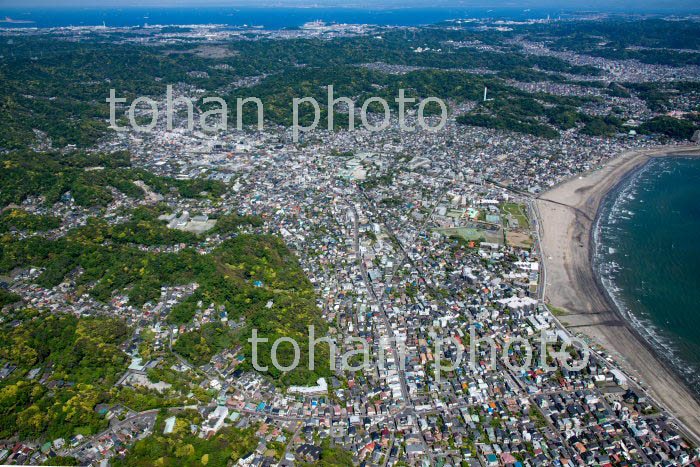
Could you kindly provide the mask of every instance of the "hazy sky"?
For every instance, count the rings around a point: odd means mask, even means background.
[[[617,11],[628,8],[635,12],[643,10],[700,10],[698,0],[527,0],[512,1],[474,0],[200,0],[63,0],[0,0],[0,9],[4,8],[73,7],[162,7],[249,6],[253,7],[270,6],[292,6],[317,7],[339,6],[377,9],[384,8],[413,7],[459,7],[520,8],[543,7],[562,9],[591,10],[600,10],[613,9]]]

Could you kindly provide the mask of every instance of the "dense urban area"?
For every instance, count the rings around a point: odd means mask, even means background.
[[[315,23],[277,31],[216,25],[0,29],[0,122],[0,463],[45,465],[432,466],[700,465],[696,436],[648,392],[643,381],[623,368],[623,359],[566,324],[568,311],[547,305],[536,197],[557,184],[594,169],[625,150],[698,144],[700,121],[700,23],[693,19],[590,16],[525,21],[457,20],[420,28]],[[129,106],[139,95],[154,99],[164,117],[168,84],[175,98],[191,98],[196,123],[216,96],[228,103],[227,129],[187,128],[188,105],[177,104],[171,130],[162,116],[148,132],[128,125]],[[447,124],[437,132],[420,126],[416,102],[405,109],[407,130],[400,128],[396,100],[400,88],[411,98],[439,97],[448,104]],[[311,96],[320,103],[320,126],[293,138],[291,98]],[[390,125],[375,132],[359,124],[359,106],[371,96],[384,97],[392,109]],[[333,128],[328,129],[327,85],[355,102],[356,126],[350,131],[348,105],[336,104]],[[109,89],[127,100],[115,109],[121,132],[109,129]],[[571,344],[572,336],[592,349],[587,363],[575,371],[562,364],[582,361],[584,347]],[[150,122],[153,110],[140,104],[132,110],[141,126]],[[256,104],[239,100],[257,96],[264,107],[264,127],[257,128]],[[297,351],[301,364],[285,372],[272,364],[273,353],[287,368]],[[424,120],[434,127],[441,112],[428,105]],[[475,362],[451,365],[458,353],[471,351]],[[257,362],[253,362],[251,332],[269,340],[257,345]],[[369,105],[369,120],[377,126],[384,112]],[[308,327],[337,345],[310,341]],[[310,107],[301,108],[305,126],[314,119]],[[280,336],[296,339],[298,351],[288,342],[272,346]]]

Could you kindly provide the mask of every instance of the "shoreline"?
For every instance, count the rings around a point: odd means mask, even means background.
[[[545,272],[543,301],[563,310],[568,314],[561,317],[570,333],[582,332],[605,349],[629,377],[653,397],[658,404],[669,412],[697,443],[700,439],[700,398],[658,352],[627,319],[614,302],[594,269],[595,231],[603,204],[652,159],[663,157],[700,157],[700,147],[673,146],[658,149],[630,151],[624,153],[600,167],[580,176],[565,181],[540,194],[534,202],[541,232],[540,245]]]
[[[681,384],[686,388],[696,401],[700,404],[700,390],[694,390],[688,381],[685,380],[674,365],[672,361],[662,354],[657,346],[653,345],[630,320],[617,303],[613,297],[610,290],[603,284],[601,274],[596,268],[595,256],[596,252],[595,248],[596,244],[595,236],[603,211],[603,207],[613,196],[619,196],[621,191],[643,170],[656,159],[667,157],[685,157],[682,155],[676,155],[670,154],[666,156],[655,156],[649,157],[639,166],[632,169],[620,177],[616,185],[607,191],[603,196],[599,204],[597,213],[590,231],[590,238],[589,259],[593,272],[593,276],[595,280],[599,291],[607,301],[610,308],[616,312],[620,319],[625,321],[625,322],[636,336],[652,353],[664,365],[668,365],[670,371],[679,379]],[[693,155],[685,156],[686,157],[693,157]],[[700,156],[699,153],[694,156]]]

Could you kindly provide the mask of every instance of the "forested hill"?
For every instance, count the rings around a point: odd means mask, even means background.
[[[576,65],[556,56],[527,53],[516,39],[538,40],[557,51],[567,51],[611,59],[636,59],[645,63],[675,66],[697,65],[699,54],[666,47],[694,47],[698,44],[669,39],[675,37],[697,38],[697,24],[690,22],[613,20],[605,22],[569,22],[512,27],[507,30],[478,30],[473,26],[446,24],[406,31],[383,29],[373,34],[327,40],[302,38],[284,40],[245,36],[217,44],[223,52],[216,57],[201,52],[199,43],[168,45],[158,43],[159,35],[169,33],[168,29],[148,32],[152,45],[144,46],[130,40],[142,37],[140,32],[90,32],[74,42],[61,35],[43,34],[13,37],[0,43],[0,151],[36,146],[62,148],[69,144],[91,148],[112,132],[106,126],[110,111],[105,101],[111,88],[130,103],[136,96],[164,97],[166,84],[182,84],[206,91],[207,96],[220,96],[229,103],[230,121],[236,121],[236,98],[254,96],[264,101],[267,121],[289,126],[291,119],[291,97],[318,96],[325,113],[325,86],[333,84],[340,95],[361,99],[372,93],[389,96],[393,106],[397,88],[405,88],[409,96],[434,97],[455,101],[478,100],[486,84],[496,97],[539,97],[505,85],[507,80],[566,83],[595,88],[608,84],[597,80],[603,70],[592,65]],[[660,111],[683,84],[644,82],[609,91],[617,95],[638,96]],[[540,128],[506,114],[506,129],[552,137],[555,127]],[[403,67],[411,73],[397,75],[365,69],[367,63]],[[464,120],[480,126],[495,126],[482,117]],[[245,123],[253,123],[253,114],[245,113]],[[609,134],[610,124],[606,128],[596,134]]]
[[[173,178],[156,176],[145,170],[132,168],[129,154],[124,151],[109,153],[81,152],[71,152],[66,154],[58,152],[38,152],[23,150],[0,155],[0,208],[12,203],[20,203],[29,196],[41,196],[49,206],[58,201],[65,194],[69,192],[77,205],[85,207],[98,206],[106,206],[114,199],[109,189],[113,187],[127,196],[140,199],[144,197],[144,190],[132,182],[141,180],[157,193],[167,193],[172,187],[184,198],[200,197],[203,191],[208,196],[216,197],[221,195],[227,187],[222,182],[205,179],[177,180]]]

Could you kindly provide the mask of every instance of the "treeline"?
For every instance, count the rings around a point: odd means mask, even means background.
[[[217,220],[217,222],[212,232],[227,233],[238,231],[242,226],[262,227],[264,223],[263,219],[259,216],[251,215],[245,215],[229,214],[220,216]]]
[[[131,168],[130,157],[128,153],[122,151],[109,154],[99,154],[76,152],[66,155],[56,152],[46,152],[22,151],[11,152],[3,155],[0,168],[0,207],[12,203],[20,203],[29,196],[44,196],[48,205],[52,205],[68,193],[79,206],[105,206],[113,200],[110,187],[116,188],[128,197],[143,199],[145,192],[133,182],[139,180],[145,182],[154,192],[166,194],[174,187],[181,196],[188,198],[207,197],[218,197],[226,191],[226,185],[221,181],[206,179],[178,180],[167,177],[161,177],[144,170]]]
[[[444,70],[418,70],[399,75],[386,74],[362,67],[346,66],[291,68],[268,77],[252,87],[233,90],[227,98],[231,121],[237,121],[237,100],[255,96],[262,101],[266,120],[285,126],[292,125],[293,97],[313,97],[320,104],[320,122],[326,123],[328,114],[328,85],[333,85],[334,97],[352,97],[357,111],[369,97],[382,97],[388,104],[391,111],[395,112],[398,108],[397,98],[401,89],[405,90],[405,97],[417,99],[406,105],[406,109],[416,109],[421,98],[437,97],[445,101],[461,102],[482,100],[484,87],[488,87],[488,97],[497,99],[537,97],[549,102],[561,102],[576,106],[592,99],[564,97],[541,93],[532,94],[504,84],[501,77],[524,77],[528,80],[539,80],[543,75],[555,81],[555,75],[519,68],[503,72],[500,77]],[[348,127],[347,107],[344,103],[335,106],[334,123],[336,129]],[[246,104],[241,111],[244,124],[257,124],[257,107],[253,104]],[[309,125],[314,117],[312,106],[299,107],[299,123]],[[439,113],[440,107],[431,103],[424,109],[425,115]],[[369,112],[384,113],[383,107],[375,102],[366,107]],[[361,124],[359,117],[354,119],[356,126]]]
[[[558,132],[551,128],[543,124],[538,123],[528,118],[517,118],[507,115],[494,116],[483,114],[468,114],[457,117],[457,122],[461,124],[495,129],[506,130],[552,139],[558,137]]]
[[[215,313],[225,312],[231,321],[243,318],[245,325],[240,334],[249,336],[251,329],[256,328],[262,337],[270,338],[265,361],[269,362],[271,341],[282,336],[293,337],[301,344],[302,360],[308,352],[307,326],[313,324],[319,334],[327,329],[317,309],[313,289],[299,263],[280,238],[267,235],[242,234],[225,241],[208,255],[200,255],[190,247],[175,253],[157,253],[140,250],[130,244],[163,244],[195,240],[191,234],[171,230],[156,222],[141,220],[111,226],[102,220],[93,219],[85,226],[73,230],[60,239],[52,240],[35,236],[20,240],[10,235],[0,236],[0,273],[7,273],[15,268],[40,267],[46,268],[36,281],[44,287],[54,287],[68,278],[100,301],[108,302],[116,292],[127,294],[130,305],[140,306],[149,301],[155,303],[160,297],[161,287],[196,282],[199,286],[194,294],[175,306],[167,320],[173,323],[188,323],[200,308],[215,304]],[[227,327],[224,334],[208,336],[206,344],[199,346],[201,339],[181,336],[177,346],[181,353],[197,363],[207,361],[215,353],[233,342]],[[319,370],[312,372],[301,369],[284,376],[283,383],[291,384],[312,382],[329,372],[328,355],[318,348]],[[238,336],[235,342],[246,346],[246,367],[250,365],[251,350],[245,338]],[[282,376],[270,365],[270,376]]]
[[[172,412],[172,415],[164,411],[158,414],[153,435],[138,441],[131,447],[125,456],[113,460],[112,464],[117,467],[124,467],[152,465],[157,458],[157,465],[177,467],[184,465],[205,465],[213,467],[224,467],[235,464],[238,460],[254,451],[258,444],[260,438],[256,436],[257,426],[241,429],[230,427],[223,428],[210,438],[206,439],[191,433],[189,424],[200,424],[202,420],[198,412],[194,410]],[[163,434],[165,418],[171,415],[176,416],[176,422],[172,433]]]
[[[316,363],[314,372],[308,369],[308,325],[314,325],[317,335],[323,335],[327,328],[316,307],[313,289],[297,260],[278,237],[255,235],[239,235],[226,241],[212,253],[214,268],[197,278],[199,288],[188,298],[172,310],[169,320],[174,323],[188,323],[200,308],[215,304],[215,314],[222,308],[226,313],[229,320],[235,322],[242,318],[245,325],[234,332],[222,322],[204,325],[197,330],[180,336],[175,346],[175,350],[193,362],[199,364],[206,362],[217,352],[234,344],[243,346],[245,359],[240,368],[252,370],[252,347],[247,340],[251,335],[252,329],[257,329],[258,335],[269,340],[258,346],[259,364],[268,367],[267,374],[283,385],[298,384],[313,384],[319,376],[329,376],[328,348],[319,345],[315,353]],[[282,373],[271,364],[271,346],[278,337],[290,337],[299,342],[301,363],[298,368],[286,374]],[[291,363],[292,352],[280,348],[278,359],[285,365]]]
[[[547,124],[544,118],[548,116],[548,123],[563,129],[572,128],[582,115],[574,109],[573,105],[580,105],[586,100],[578,98],[539,95],[537,96],[546,102],[560,104],[553,108],[567,109],[567,111],[554,112],[536,99],[528,97],[496,98],[490,101],[480,103],[472,112],[457,117],[456,121],[461,124],[513,131],[551,139],[558,137],[558,131]]]
[[[224,323],[217,321],[218,322],[205,324],[195,331],[186,333],[179,337],[174,346],[174,350],[191,362],[198,366],[206,364],[219,351],[226,348],[232,348],[236,346],[237,340],[233,331]]]
[[[492,101],[480,103],[472,112],[457,117],[456,121],[461,124],[513,131],[548,138],[556,138],[559,134],[558,130],[568,130],[574,128],[579,128],[578,132],[583,135],[592,136],[609,137],[619,133],[626,133],[633,129],[642,134],[660,134],[677,139],[689,139],[698,127],[698,120],[693,121],[689,118],[681,119],[659,115],[637,127],[626,128],[624,119],[612,114],[604,116],[590,115],[577,109],[582,103],[565,97],[553,99],[546,96],[538,96],[539,100],[527,97],[520,97],[505,99],[496,98]],[[546,106],[538,100],[556,104],[552,106]],[[608,89],[616,89],[615,85]]]
[[[0,437],[6,439],[18,434],[23,439],[68,437],[78,432],[88,435],[105,428],[108,422],[94,410],[95,405],[109,399],[108,394],[100,392],[109,388],[127,367],[127,356],[118,347],[129,336],[130,330],[122,321],[112,318],[77,318],[71,315],[24,310],[14,314],[13,319],[21,323],[16,326],[5,325],[0,330],[0,357],[18,367],[9,377],[0,382]],[[39,369],[38,373],[32,380],[26,377],[31,369]],[[51,389],[47,386],[53,382],[56,387]]]
[[[126,245],[140,241],[156,244],[168,243],[174,240],[182,240],[181,236],[188,236],[183,232],[166,230],[160,225],[135,229],[126,225],[111,227],[101,220],[92,220],[88,225],[74,230],[64,237],[54,240],[33,236],[21,240],[9,235],[0,238],[0,271],[6,273],[17,267],[44,267],[44,271],[36,281],[40,286],[51,288],[65,280],[73,271],[82,270],[75,280],[76,286],[88,287],[89,293],[100,301],[108,302],[114,292],[126,292],[131,304],[138,306],[160,297],[160,286],[190,282],[205,265],[194,250],[186,249],[178,253],[160,254],[148,252]],[[105,239],[111,240],[108,245],[102,245]]]
[[[623,45],[611,46],[591,51],[590,54],[613,60],[638,60],[644,63],[673,66],[678,67],[689,65],[700,66],[700,53],[690,52],[681,52],[663,49],[655,49],[651,50],[645,49],[641,50],[633,49],[628,49]]]
[[[686,96],[690,99],[693,96],[698,96],[700,93],[700,82],[678,81],[673,82],[653,82],[631,83],[625,83],[626,88],[634,92],[640,99],[644,100],[647,105],[651,110],[658,111],[668,110],[670,105],[670,99],[674,96],[679,95]],[[700,112],[700,104],[694,109]]]
[[[0,287],[0,309],[7,305],[13,304],[21,301],[21,297],[14,293],[8,291]]]
[[[91,436],[105,429],[109,424],[103,412],[96,411],[99,404],[108,406],[121,405],[137,411],[190,404],[195,401],[171,391],[163,393],[140,387],[113,386],[128,366],[128,356],[119,348],[130,336],[131,331],[120,319],[103,317],[88,317],[78,318],[70,314],[43,312],[25,308],[13,312],[0,328],[0,359],[17,367],[8,377],[0,381],[0,437],[7,439],[14,436],[24,439],[51,441],[60,437],[67,438],[76,434]],[[57,465],[61,459],[55,459],[50,465]]]
[[[31,214],[24,210],[20,209],[7,209],[0,214],[0,233],[5,233],[11,230],[34,232],[50,230],[61,226],[61,220],[57,217],[46,215],[37,215]]]
[[[661,49],[700,49],[700,25],[694,21],[682,21],[657,19],[629,20],[617,18],[600,21],[570,21],[539,25],[524,28],[531,39],[548,41],[551,47],[561,50],[569,50],[581,53],[605,52],[611,50],[622,50],[631,46],[659,49],[656,53],[646,55],[648,59],[647,63],[660,63],[671,64],[664,55],[670,52]],[[640,57],[646,57],[643,53]]]
[[[131,100],[140,95],[163,95],[166,83],[188,82],[200,88],[213,89],[228,85],[238,73],[213,67],[224,60],[205,59],[194,54],[166,54],[166,49],[132,44],[117,44],[102,36],[87,36],[78,43],[54,37],[14,36],[11,41],[3,41],[0,45],[0,54],[5,57],[0,64],[0,119],[3,123],[0,133],[0,149],[14,149],[25,148],[38,139],[33,130],[40,130],[51,140],[53,147],[59,148],[72,144],[82,147],[92,147],[109,131],[106,121],[109,115],[109,107],[105,101],[111,89]],[[207,71],[206,77],[192,76],[189,72],[195,70]]]
[[[268,121],[290,125],[292,97],[313,96],[321,103],[326,101],[324,85],[334,84],[338,95],[358,98],[359,102],[377,93],[393,106],[398,87],[409,89],[410,96],[450,98],[461,100],[478,98],[485,83],[495,93],[507,78],[525,81],[548,81],[595,86],[595,82],[566,79],[561,73],[587,76],[600,74],[600,70],[590,66],[576,66],[555,57],[529,55],[503,41],[517,33],[434,27],[427,27],[412,31],[383,31],[381,40],[371,35],[330,40],[306,39],[273,40],[267,39],[233,41],[219,47],[226,49],[220,58],[202,57],[196,49],[200,44],[174,45],[155,47],[112,42],[121,35],[88,35],[78,43],[47,37],[15,37],[11,44],[0,44],[0,53],[6,57],[0,65],[0,118],[5,123],[0,131],[0,149],[22,149],[38,139],[35,129],[45,133],[56,148],[69,144],[90,147],[105,135],[108,109],[105,99],[113,88],[130,102],[139,95],[163,96],[166,84],[186,83],[226,97],[235,122],[235,98],[254,96],[263,99]],[[529,26],[522,29],[531,39],[548,41],[551,47],[613,58],[635,58],[650,63],[697,64],[699,54],[668,51],[659,47],[700,48],[697,24],[680,21],[645,20],[632,21],[569,22]],[[401,75],[389,75],[364,69],[357,65],[376,62],[433,69]],[[484,68],[498,72],[496,77],[478,77],[461,73],[443,73],[439,70]],[[247,88],[231,88],[231,83],[243,77],[258,76],[264,73],[270,75],[257,85]],[[476,40],[500,47],[500,52],[459,46],[459,42]],[[253,106],[248,106],[244,114],[245,123],[254,123]],[[522,120],[518,125],[529,131],[545,131]],[[336,120],[340,127],[348,124],[345,118],[339,115]],[[302,123],[308,123],[309,112],[303,112]],[[631,45],[656,49],[629,49]],[[416,54],[417,47],[429,50]]]
[[[300,465],[307,467],[326,467],[349,466],[354,465],[352,453],[338,446],[331,446],[329,438],[324,438],[321,443],[321,452],[320,459],[316,462],[312,464],[301,461]]]
[[[486,68],[498,71],[535,68],[553,72],[590,75],[599,74],[597,68],[576,66],[554,57],[525,55],[512,46],[505,53],[456,47],[449,41],[480,40],[496,43],[508,34],[437,28],[423,28],[408,35],[399,31],[384,31],[381,41],[372,36],[333,39],[329,41],[313,39],[270,40],[266,39],[234,41],[221,47],[227,49],[221,58],[203,57],[197,53],[196,44],[155,47],[113,42],[124,38],[122,34],[88,34],[79,43],[51,37],[18,36],[0,45],[0,52],[5,58],[0,65],[0,119],[4,124],[0,132],[0,149],[22,149],[45,137],[55,147],[64,147],[70,143],[84,148],[93,146],[110,131],[105,123],[110,111],[105,100],[112,88],[129,102],[140,95],[163,96],[166,84],[188,83],[200,89],[225,92],[236,79],[262,74],[283,74],[286,80],[269,93],[286,95],[285,102],[291,102],[291,90],[295,97],[308,95],[296,92],[302,83],[293,81],[289,72],[302,65],[312,68],[344,67],[373,62],[443,69],[466,68]],[[413,49],[428,46],[433,50],[416,54]],[[273,110],[271,121],[281,121]],[[364,77],[360,74],[356,78],[359,83]],[[37,136],[36,129],[46,136]],[[365,88],[372,83],[361,82]],[[235,89],[233,98],[240,93]]]
[[[687,139],[691,138],[695,131],[700,129],[700,121],[696,119],[694,122],[686,119],[681,119],[665,116],[657,116],[641,125],[638,129],[639,132],[647,134],[660,134],[677,139]]]
[[[521,67],[576,74],[599,74],[599,70],[593,67],[572,65],[563,60],[553,57],[526,55],[513,48],[506,53],[455,46],[452,42],[480,40],[501,46],[508,34],[490,32],[486,33],[476,31],[425,27],[409,33],[402,31],[383,31],[381,41],[371,35],[348,38],[339,38],[329,41],[315,39],[271,40],[257,40],[242,44],[235,43],[230,46],[240,54],[236,58],[247,62],[251,60],[258,65],[258,70],[278,72],[299,64],[316,67],[347,65],[376,62],[391,64],[447,69],[462,68],[486,68],[498,71]],[[421,53],[413,52],[418,47],[432,49]]]

